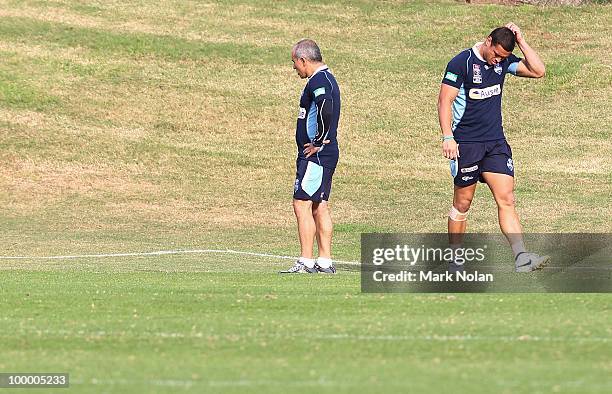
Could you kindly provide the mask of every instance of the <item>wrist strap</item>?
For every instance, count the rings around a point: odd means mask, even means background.
[[[452,136],[443,136],[442,141],[446,141],[449,140],[454,139],[454,136],[450,135]]]

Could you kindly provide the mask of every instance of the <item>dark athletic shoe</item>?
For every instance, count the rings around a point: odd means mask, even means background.
[[[333,265],[333,264],[328,268],[323,268],[321,267],[317,264],[315,264],[315,269],[320,273],[332,274],[336,274],[336,269]]]

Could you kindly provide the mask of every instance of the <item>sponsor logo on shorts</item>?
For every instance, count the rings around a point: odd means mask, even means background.
[[[460,179],[464,180],[462,181],[466,181],[470,180],[475,178],[471,176],[464,176]]]
[[[299,179],[296,179],[294,183],[294,193],[298,191],[299,187],[300,181]]]
[[[476,171],[478,169],[478,165],[475,165],[471,167],[463,168],[461,169],[461,173],[466,173]]]
[[[503,74],[502,73],[502,66],[498,64],[497,63],[494,67],[494,71],[499,75]]]
[[[493,86],[481,89],[473,88],[469,90],[469,96],[471,99],[480,100],[489,98],[493,96],[500,95],[501,93],[501,86],[498,84]]]
[[[480,65],[476,64],[473,64],[473,83],[482,83],[482,76],[481,72]]]
[[[306,115],[306,109],[301,107],[299,108],[298,119],[305,119]]]
[[[513,171],[514,167],[513,163],[513,159],[511,158],[510,157],[507,161],[507,166],[510,171]]]
[[[445,79],[447,79],[451,81],[456,82],[458,77],[456,74],[449,72],[447,72],[445,76]]]

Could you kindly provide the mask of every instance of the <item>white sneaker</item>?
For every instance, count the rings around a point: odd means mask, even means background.
[[[516,256],[515,267],[515,272],[529,272],[540,269],[546,264],[550,261],[550,256],[540,256],[534,253],[522,252]]]
[[[307,273],[318,273],[318,271],[315,267],[311,268],[307,267],[299,261],[296,261],[294,265],[288,269],[283,271],[278,272],[281,274],[288,274]]]

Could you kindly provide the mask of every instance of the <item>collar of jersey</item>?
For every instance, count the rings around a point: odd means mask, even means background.
[[[326,70],[328,67],[327,65],[323,65],[319,67],[315,70],[315,72],[308,78],[310,79],[320,71]]]
[[[479,50],[480,46],[484,44],[484,42],[477,42],[472,48],[472,50],[477,58],[481,61],[486,63],[486,62],[482,57]]]

